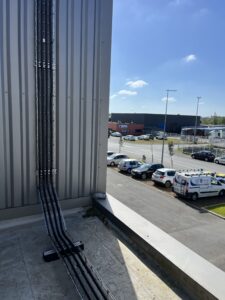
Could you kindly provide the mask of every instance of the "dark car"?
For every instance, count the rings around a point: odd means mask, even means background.
[[[134,177],[139,178],[144,180],[149,177],[150,179],[152,176],[152,174],[158,169],[163,168],[165,167],[161,164],[149,164],[145,163],[147,164],[142,164],[141,166],[137,168],[132,170],[131,173],[133,178]]]
[[[210,151],[202,150],[204,151],[199,151],[191,154],[191,157],[194,159],[199,159],[201,160],[213,162],[215,158],[215,155]]]
[[[154,135],[152,134],[147,134],[145,135],[149,137],[149,139],[154,140]]]

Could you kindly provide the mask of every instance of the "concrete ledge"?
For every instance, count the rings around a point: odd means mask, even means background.
[[[16,218],[5,220],[1,220],[0,223],[0,231],[3,230],[15,227],[27,225],[37,223],[35,222],[43,221],[44,223],[44,217],[42,213],[40,214],[31,215],[17,218]],[[63,211],[63,216],[65,217],[81,212],[85,212],[87,208],[81,207],[77,208],[72,208],[64,210]]]
[[[0,210],[0,220],[5,220],[17,218],[34,215],[43,213],[42,212],[42,207],[40,203],[39,203],[35,205],[31,205],[20,207],[11,208],[5,209]],[[91,204],[91,197],[79,197],[81,198],[70,199],[60,200],[60,204],[62,209],[69,209],[83,207],[90,206]]]
[[[94,200],[94,206],[110,220],[123,230],[133,242],[135,242],[146,254],[150,255],[167,274],[189,295],[191,299],[225,299],[225,273],[209,262],[182,244],[135,212],[108,194],[108,197],[104,200]]]

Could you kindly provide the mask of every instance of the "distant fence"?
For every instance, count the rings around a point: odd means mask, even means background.
[[[209,140],[210,144],[211,144],[217,147],[224,148],[225,148],[225,139],[223,138],[216,138],[210,137]]]
[[[198,151],[207,150],[211,151],[216,157],[219,156],[225,156],[225,149],[221,148],[218,148],[211,145],[207,146],[198,146],[192,145],[194,146],[183,147],[183,152],[184,154],[188,154],[189,155]]]
[[[192,143],[194,142],[194,136],[192,135],[181,135],[181,140],[185,142]],[[196,136],[195,138],[196,142],[201,143],[207,143],[209,141],[207,136]]]

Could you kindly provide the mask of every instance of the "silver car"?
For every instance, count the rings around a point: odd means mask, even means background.
[[[225,156],[221,156],[223,157],[216,157],[214,160],[215,163],[220,164],[225,164]]]
[[[112,131],[111,136],[116,137],[121,137],[123,135],[119,132],[113,132]]]
[[[123,140],[124,138],[124,140],[135,141],[136,140],[135,136],[131,135],[126,135],[128,136],[124,136]]]
[[[131,174],[132,169],[138,168],[141,164],[142,163],[135,159],[124,159],[121,161],[120,162],[118,166],[118,169],[121,171],[126,172],[130,174]]]
[[[128,157],[128,156],[124,154],[118,153],[112,155],[108,157],[107,158],[107,166],[115,166],[119,164],[121,160],[129,158]]]

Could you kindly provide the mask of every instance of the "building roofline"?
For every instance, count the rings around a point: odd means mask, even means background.
[[[116,113],[113,112],[109,114],[112,116],[114,114],[125,115],[129,115],[133,114],[140,115],[156,115],[165,116],[165,114],[155,113]],[[185,117],[183,116],[192,117],[196,117],[195,115],[191,115],[177,114],[167,114],[167,116],[180,116]],[[199,114],[197,117],[201,117]]]

